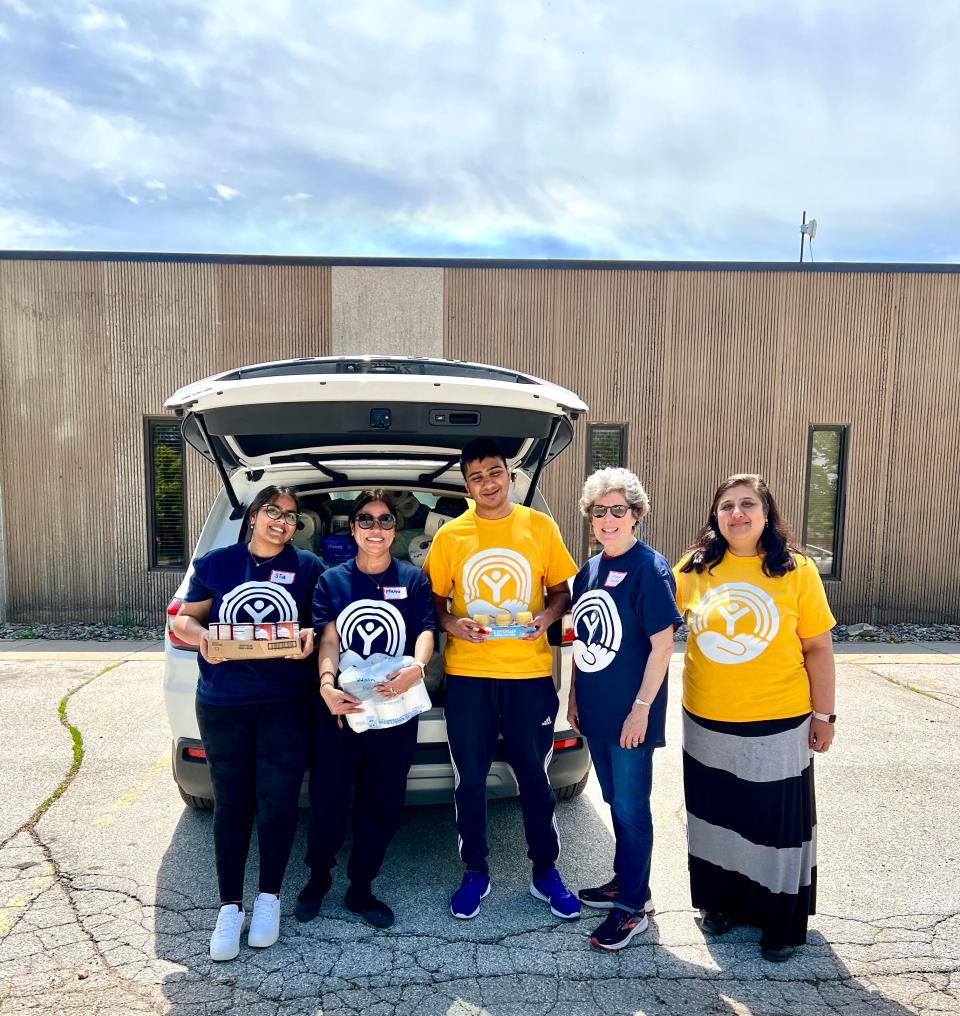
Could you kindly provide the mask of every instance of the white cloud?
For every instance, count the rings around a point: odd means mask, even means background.
[[[286,194],[282,196],[281,200],[285,202],[301,202],[310,199],[312,195],[306,192],[297,192],[290,194]]]
[[[78,21],[79,26],[82,30],[90,32],[108,30],[119,30],[126,31],[127,23],[121,15],[114,13],[109,13],[90,3],[80,15]]]
[[[223,184],[218,183],[213,185],[213,189],[222,201],[230,201],[241,195],[240,191]]]
[[[70,225],[48,218],[42,218],[16,208],[8,208],[0,207],[0,248],[13,249],[34,248],[54,245],[64,242],[77,233],[77,229]]]

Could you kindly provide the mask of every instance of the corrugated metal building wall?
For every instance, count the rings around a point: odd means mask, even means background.
[[[462,268],[446,273],[446,356],[479,359],[539,374],[578,392],[590,407],[589,420],[629,424],[629,463],[646,485],[654,506],[646,528],[649,541],[674,561],[705,520],[716,484],[731,472],[764,472],[783,511],[799,533],[802,522],[808,431],[810,424],[844,424],[850,427],[842,582],[827,582],[831,602],[842,620],[960,621],[960,471],[957,461],[960,426],[960,275],[954,273],[665,270],[490,270]],[[585,528],[575,509],[586,468],[586,427],[580,427],[573,445],[545,475],[544,490],[572,547],[582,547]]]
[[[149,570],[143,416],[163,413],[163,401],[182,384],[234,366],[286,356],[325,355],[330,351],[330,268],[322,266],[115,261],[0,260],[0,340],[3,354],[0,465],[4,506],[8,620],[45,621],[68,619],[107,620],[121,616],[158,618],[183,574]],[[188,540],[193,544],[219,482],[212,467],[192,453],[187,456]]]
[[[400,350],[490,362],[531,372],[574,389],[591,407],[573,445],[545,474],[543,485],[572,550],[582,551],[584,530],[575,508],[586,465],[586,422],[628,423],[628,463],[644,479],[654,504],[646,536],[674,559],[702,522],[717,481],[732,471],[762,470],[796,529],[801,525],[809,424],[848,424],[850,441],[842,582],[827,586],[841,619],[960,621],[960,470],[956,464],[960,423],[960,273],[954,268],[783,266],[491,264],[439,262],[119,256],[43,257],[0,256],[0,511],[8,620],[47,620],[158,616],[179,579],[176,573],[148,571],[143,416],[161,413],[163,400],[183,383],[241,364],[302,355]],[[218,482],[214,469],[188,453],[189,540],[192,545]],[[337,294],[351,305],[336,315]]]

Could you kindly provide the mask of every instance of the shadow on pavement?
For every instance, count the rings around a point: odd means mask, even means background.
[[[253,950],[244,943],[236,961],[214,965],[208,958],[208,942],[218,906],[210,813],[184,812],[159,870],[155,933],[157,956],[169,963],[161,988],[176,1015],[238,1010],[246,1014],[364,1016],[511,1016],[597,1014],[800,1014],[870,1013],[879,1016],[908,1016],[909,1010],[856,983],[820,933],[789,963],[774,966],[759,959],[756,931],[738,928],[720,940],[705,942],[687,910],[653,917],[650,929],[619,954],[604,954],[590,948],[588,934],[603,915],[592,911],[579,921],[561,922],[528,893],[529,872],[518,801],[499,801],[489,805],[492,891],[476,920],[459,922],[449,914],[449,894],[461,877],[451,805],[409,808],[375,889],[396,911],[397,923],[390,931],[375,931],[341,906],[346,886],[343,855],[319,918],[304,926],[291,916],[295,896],[307,877],[303,862],[307,816],[304,811],[285,884],[280,942],[267,950]],[[559,805],[558,820],[563,838],[563,873],[571,886],[606,880],[613,850],[612,836],[586,796]],[[256,850],[248,866],[246,901],[249,908],[255,889]]]

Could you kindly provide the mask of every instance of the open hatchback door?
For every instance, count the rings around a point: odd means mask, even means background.
[[[510,469],[521,469],[531,478],[525,501],[530,504],[542,468],[572,441],[572,422],[588,408],[574,393],[537,378],[509,370],[465,362],[404,357],[366,356],[311,358],[273,362],[228,371],[181,388],[164,404],[183,418],[182,431],[187,441],[217,466],[235,514],[242,509],[230,479],[239,470],[254,472],[292,463],[307,463],[332,480],[346,483],[378,461],[417,463],[419,484],[427,486],[457,466],[462,446],[476,437],[493,438],[502,449]]]

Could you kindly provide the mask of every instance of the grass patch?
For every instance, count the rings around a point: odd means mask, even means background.
[[[29,821],[28,826],[32,827],[65,792],[81,767],[84,756],[83,736],[79,729],[70,723],[67,714],[67,706],[70,698],[93,681],[121,665],[122,661],[109,664],[92,676],[67,692],[60,701],[58,707],[58,719],[70,734],[72,743],[72,763],[68,771],[55,789],[37,808]]]
[[[917,694],[928,698],[934,701],[942,703],[944,701],[936,695],[930,692],[911,684],[901,682],[887,675],[880,675],[888,682],[898,687],[903,688]]]

